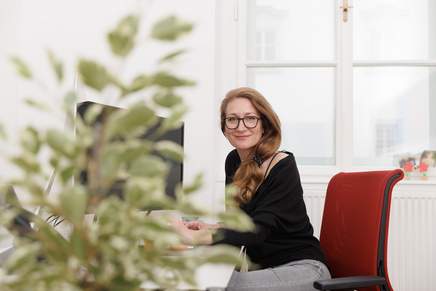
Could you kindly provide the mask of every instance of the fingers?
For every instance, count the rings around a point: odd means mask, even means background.
[[[212,243],[212,233],[210,230],[212,225],[205,223],[201,221],[193,221],[185,222],[181,220],[172,220],[171,224],[173,228],[179,235],[183,244],[192,245],[202,244],[203,245],[208,245]]]
[[[201,223],[197,221],[192,221],[190,222],[186,222],[185,225],[188,229],[195,230],[197,230],[201,229]]]

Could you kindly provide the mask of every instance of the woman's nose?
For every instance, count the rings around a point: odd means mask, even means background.
[[[241,131],[243,131],[247,129],[247,128],[244,123],[243,120],[240,120],[238,125],[236,129],[236,130]]]

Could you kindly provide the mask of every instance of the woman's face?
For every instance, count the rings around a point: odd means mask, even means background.
[[[238,121],[234,118],[245,118],[246,123],[249,127],[254,124],[253,122],[254,118],[259,118],[255,127],[253,128],[247,128],[242,120],[239,120],[238,126],[234,129],[229,129],[226,125],[225,128],[224,134],[232,146],[233,146],[237,149],[239,153],[246,153],[258,143],[262,136],[263,132],[262,123],[259,112],[257,111],[249,100],[245,98],[235,98],[227,104],[225,115],[226,119],[229,119],[233,122]]]

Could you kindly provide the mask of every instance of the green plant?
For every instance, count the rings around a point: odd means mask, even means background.
[[[83,119],[75,118],[71,109],[78,99],[74,91],[63,93],[63,104],[61,110],[71,124],[75,123],[75,132],[52,128],[43,130],[31,125],[23,130],[20,141],[20,153],[10,158],[11,162],[20,169],[21,176],[1,183],[20,188],[30,196],[27,206],[42,206],[48,212],[61,217],[71,226],[71,232],[66,239],[41,217],[27,214],[34,224],[35,232],[23,237],[14,232],[16,249],[0,273],[0,290],[139,290],[143,281],[153,282],[162,288],[172,289],[181,282],[186,282],[194,286],[194,269],[205,263],[227,263],[234,264],[238,262],[238,251],[231,247],[217,246],[200,248],[188,256],[169,256],[171,247],[181,243],[180,238],[171,228],[167,219],[149,216],[138,210],[158,207],[174,209],[186,214],[200,216],[212,215],[230,227],[247,230],[251,222],[234,207],[230,207],[225,213],[211,214],[195,206],[190,200],[190,195],[201,186],[201,174],[188,185],[178,187],[175,200],[166,197],[164,184],[168,168],[167,163],[156,154],[179,161],[183,160],[183,149],[172,142],[140,139],[139,135],[157,123],[156,112],[164,110],[168,116],[160,126],[157,135],[179,126],[187,109],[177,91],[181,87],[193,86],[195,82],[175,75],[163,67],[186,51],[177,49],[159,59],[160,67],[153,73],[141,73],[129,81],[121,80],[103,64],[91,59],[78,59],[77,70],[84,85],[100,93],[109,86],[115,87],[122,101],[136,100],[123,111],[103,111],[101,106],[95,105],[87,111]],[[112,54],[121,62],[125,61],[138,44],[140,18],[135,15],[129,15],[121,20],[115,28],[107,34],[107,38]],[[191,31],[192,25],[173,16],[157,21],[151,31],[151,37],[158,41],[171,42]],[[59,85],[63,83],[65,71],[64,64],[50,51],[47,56]],[[24,61],[14,56],[12,61],[19,75],[29,81],[35,81],[36,75]],[[54,199],[48,199],[43,190],[50,175],[49,169],[56,169],[56,182],[60,185]],[[20,211],[19,201],[8,201],[15,207],[2,211],[1,222],[10,227],[12,218]],[[124,199],[108,195],[109,189],[120,180],[124,181]],[[71,183],[83,169],[88,171],[88,180],[87,184]],[[27,104],[39,110],[49,110],[47,105],[33,99],[27,99]],[[104,117],[100,129],[92,126],[94,120],[102,113]],[[93,223],[86,223],[85,218],[90,211],[96,218]],[[50,167],[43,167],[45,157]],[[151,96],[139,100],[138,96]]]

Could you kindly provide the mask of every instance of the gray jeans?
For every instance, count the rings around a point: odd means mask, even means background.
[[[263,290],[274,291],[280,291],[284,290],[291,291],[309,291],[316,290],[313,286],[313,282],[317,280],[331,278],[328,268],[321,262],[314,260],[297,260],[277,267],[247,272],[240,272],[234,271],[230,279],[226,290],[232,291],[241,290],[259,291]]]

